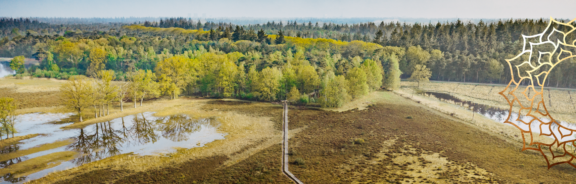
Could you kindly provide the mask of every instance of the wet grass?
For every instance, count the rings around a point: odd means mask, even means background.
[[[21,150],[14,152],[0,155],[0,161],[4,161],[16,158],[35,153],[52,149],[68,145],[74,142],[74,140],[70,139],[66,140],[56,141],[55,142],[41,145],[31,148],[25,150]]]
[[[27,134],[29,135],[21,136],[17,136],[13,138],[4,139],[0,140],[0,148],[2,148],[19,143],[20,141],[33,138],[42,134]]]
[[[40,171],[49,168],[54,167],[58,165],[62,162],[68,161],[74,158],[77,154],[77,152],[71,151],[64,151],[62,152],[58,152],[34,158],[15,164],[3,169],[0,169],[0,175],[14,174],[16,178]]]

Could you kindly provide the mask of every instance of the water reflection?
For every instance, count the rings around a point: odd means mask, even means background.
[[[90,125],[81,129],[75,129],[61,130],[60,127],[66,124],[39,123],[36,118],[27,118],[28,122],[23,121],[21,134],[28,134],[27,132],[47,134],[41,138],[34,138],[10,147],[3,148],[0,153],[7,153],[30,148],[29,144],[34,146],[59,140],[73,138],[73,143],[66,146],[24,156],[0,163],[1,168],[32,158],[60,151],[76,151],[80,153],[78,157],[68,162],[64,162],[59,166],[41,171],[26,177],[14,178],[10,175],[5,175],[1,181],[17,182],[39,178],[48,173],[99,160],[112,156],[131,152],[142,155],[147,155],[170,152],[177,148],[187,148],[200,147],[215,140],[224,139],[225,133],[218,132],[217,128],[219,124],[215,118],[194,119],[186,115],[175,115],[164,117],[155,117],[151,111]],[[51,122],[55,119],[48,118],[42,122]],[[35,112],[35,116],[44,116]]]
[[[570,123],[568,122],[555,120],[557,123],[549,123],[551,119],[543,117],[536,119],[533,118],[535,117],[522,115],[515,112],[510,113],[510,109],[502,109],[484,104],[480,104],[469,101],[462,100],[446,93],[432,92],[424,92],[428,96],[433,96],[441,101],[447,102],[458,105],[473,112],[478,113],[486,117],[501,123],[503,123],[507,121],[513,123],[515,126],[523,131],[535,132],[539,134],[554,138],[555,134],[559,142],[568,142],[576,140],[576,136],[563,136],[560,132],[566,128],[569,129],[576,129],[576,124]],[[559,128],[559,123],[563,128]]]
[[[68,150],[74,150],[83,154],[72,161],[77,165],[124,153],[134,152],[140,154],[151,154],[168,152],[177,147],[190,148],[197,147],[214,140],[224,139],[224,134],[217,132],[217,127],[214,119],[193,119],[186,115],[176,115],[165,117],[155,117],[150,113],[141,113],[143,114],[134,115],[116,119],[106,122],[99,123],[82,129],[76,130],[78,133],[75,142],[67,147]]]

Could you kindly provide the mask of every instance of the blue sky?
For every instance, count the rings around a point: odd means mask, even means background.
[[[54,0],[0,0],[0,17],[177,17],[200,17],[215,18],[219,17],[275,18],[310,17],[328,18],[333,17],[399,17],[422,18],[533,18],[548,17],[571,19],[576,18],[575,8],[576,0],[293,0],[287,1],[265,0],[204,0],[200,1],[190,0]]]

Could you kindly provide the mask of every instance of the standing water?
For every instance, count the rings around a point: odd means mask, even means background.
[[[533,117],[521,115],[516,112],[512,112],[510,113],[509,109],[502,109],[487,105],[475,103],[474,102],[462,100],[449,94],[436,92],[425,92],[426,95],[433,96],[442,101],[450,101],[455,104],[466,108],[474,113],[478,113],[486,117],[498,122],[503,123],[507,120],[515,125],[524,131],[530,131],[538,133],[547,134],[552,134],[559,138],[560,142],[576,140],[576,136],[561,136],[567,132],[559,132],[562,131],[567,131],[567,129],[558,129],[558,124],[562,126],[572,130],[576,129],[576,124],[573,122],[569,122],[554,120],[558,123],[545,124],[540,123],[540,121],[533,121]],[[540,118],[541,121],[546,122],[550,122],[550,119],[546,118]],[[532,121],[530,125],[525,124]],[[507,123],[505,124],[512,125]],[[552,126],[551,128],[548,126]]]
[[[15,74],[15,71],[13,71],[5,64],[3,64],[7,62],[0,62],[0,78],[4,78],[3,77]]]
[[[153,112],[147,112],[115,119],[105,122],[90,125],[80,129],[60,129],[64,124],[51,123],[67,117],[72,114],[42,114],[36,113],[17,116],[19,122],[17,126],[19,133],[15,136],[38,133],[43,135],[22,142],[8,149],[4,149],[2,153],[20,153],[24,150],[60,141],[70,141],[67,145],[27,154],[6,160],[0,160],[0,173],[5,169],[9,169],[21,162],[53,153],[68,151],[73,151],[79,153],[74,158],[51,167],[20,177],[20,173],[30,173],[29,170],[16,171],[12,174],[6,174],[0,179],[0,183],[17,183],[40,178],[54,171],[63,170],[116,155],[130,152],[141,155],[153,155],[167,153],[173,151],[177,148],[188,148],[201,147],[215,140],[225,139],[225,133],[218,132],[219,123],[213,118],[193,119],[186,115],[175,115],[163,117],[152,116]]]

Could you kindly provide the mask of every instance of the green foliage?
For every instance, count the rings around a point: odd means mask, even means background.
[[[384,73],[382,66],[374,60],[368,59],[369,60],[365,60],[361,67],[365,72],[366,73],[368,88],[369,86],[370,91],[373,91],[381,88],[382,86],[382,81]]]
[[[357,98],[364,95],[368,94],[369,90],[369,85],[368,87],[366,72],[358,67],[354,67],[347,73],[346,78],[348,87],[348,91],[349,95],[353,98]]]
[[[12,137],[14,137],[14,133],[16,133],[15,125],[16,121],[16,116],[15,112],[17,107],[16,103],[13,98],[5,97],[0,97],[0,140],[2,136],[2,134],[5,134],[7,139],[9,134],[12,134]]]
[[[399,89],[401,80],[400,77],[402,73],[399,68],[399,63],[398,59],[395,55],[391,55],[388,59],[389,66],[388,73],[386,73],[386,76],[384,80],[385,80],[383,84],[387,89],[391,90],[395,90]]]
[[[348,101],[350,98],[346,89],[347,88],[347,84],[344,76],[335,76],[333,72],[329,72],[323,79],[323,88],[319,97],[320,103],[322,107],[341,107],[344,103]]]
[[[417,81],[419,87],[420,82],[427,82],[431,76],[431,71],[424,65],[416,65],[411,77],[410,76],[410,80]]]
[[[16,56],[11,60],[10,65],[11,69],[17,72],[17,74],[21,74],[25,72],[25,68],[24,65],[25,63],[24,56]]]

